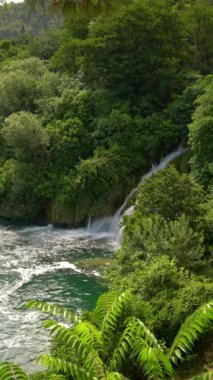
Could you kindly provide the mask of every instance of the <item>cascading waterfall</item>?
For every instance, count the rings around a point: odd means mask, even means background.
[[[132,190],[123,203],[113,216],[102,217],[102,218],[89,222],[87,229],[88,234],[95,235],[96,236],[112,238],[119,241],[121,234],[122,230],[121,225],[121,220],[123,215],[131,215],[134,211],[134,206],[132,206],[127,209],[126,208],[129,202],[133,196],[137,191],[140,185],[145,179],[149,178],[153,175],[160,170],[165,168],[169,163],[187,151],[181,144],[176,150],[170,153],[163,158],[158,165],[153,165],[149,172],[144,175],[141,179],[137,187]]]
[[[42,318],[38,313],[20,308],[21,304],[31,298],[51,300],[62,303],[68,303],[80,309],[90,307],[95,297],[104,290],[96,280],[98,272],[92,268],[81,268],[80,264],[84,258],[107,257],[108,253],[112,251],[111,243],[118,242],[122,232],[122,215],[134,213],[134,206],[128,207],[131,199],[137,191],[138,187],[132,190],[123,203],[113,216],[104,217],[94,221],[90,221],[86,228],[72,229],[58,229],[50,225],[44,227],[34,226],[29,226],[25,228],[18,226],[8,226],[0,225],[0,238],[1,242],[0,261],[0,327],[0,361],[15,361],[31,370],[32,360],[49,347],[48,336],[41,334],[39,326]],[[181,145],[178,149],[164,157],[159,165],[153,166],[149,172],[143,176],[140,182],[148,178],[161,169],[165,168],[168,163],[186,151]],[[105,237],[105,241],[97,241]]]

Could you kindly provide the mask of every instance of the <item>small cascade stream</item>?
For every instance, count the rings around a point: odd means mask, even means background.
[[[142,182],[156,173],[160,170],[164,169],[169,163],[188,150],[181,145],[175,150],[167,155],[161,160],[159,164],[153,165],[149,172],[143,175],[137,187],[132,190],[128,195],[123,203],[113,216],[102,217],[102,218],[92,221],[90,221],[87,227],[87,231],[89,235],[115,239],[118,243],[120,241],[120,237],[122,233],[121,221],[123,215],[131,215],[134,211],[134,206],[130,206],[130,207],[126,209],[129,203],[129,202],[136,193],[138,189]]]

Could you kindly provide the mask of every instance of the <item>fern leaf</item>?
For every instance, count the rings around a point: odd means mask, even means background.
[[[91,347],[83,342],[82,341],[79,336],[77,336],[71,328],[66,327],[55,321],[50,320],[46,320],[44,323],[44,327],[49,329],[51,330],[50,335],[54,335],[57,339],[61,340],[66,345],[70,347],[70,349],[75,349],[77,356],[83,358],[88,355],[91,350]]]
[[[97,350],[103,354],[104,353],[106,354],[105,346],[100,331],[96,329],[96,327],[89,322],[88,323],[87,321],[76,324],[73,329],[74,333],[80,337],[83,343],[87,344],[91,347]]]
[[[93,368],[94,373],[98,375],[101,378],[105,376],[105,366],[101,358],[106,358],[107,354],[106,350],[100,331],[97,330],[95,326],[94,326],[89,322],[82,322],[75,325],[73,329],[74,334],[76,334],[80,339],[83,345],[89,348],[85,356],[86,351],[84,348],[84,368],[86,369]]]
[[[149,346],[161,349],[161,347],[154,335],[143,322],[139,319],[135,317],[134,317],[130,319],[129,320],[128,324],[131,328],[133,332],[134,331],[136,337],[143,339]]]
[[[105,379],[106,372],[106,368],[103,362],[99,356],[96,351],[93,350],[85,357],[83,361],[84,369],[93,373],[93,375],[99,379]]]
[[[213,378],[213,371],[211,371],[195,376],[189,380],[212,380]]]
[[[102,323],[101,330],[102,336],[104,341],[107,345],[111,346],[114,337],[123,312],[125,307],[128,305],[131,297],[131,293],[129,291],[125,291],[115,298],[107,312],[104,318]]]
[[[15,364],[7,362],[5,362],[0,364],[0,379],[3,380],[29,380],[29,376],[19,367]]]
[[[79,320],[77,316],[70,310],[64,307],[53,305],[49,303],[41,301],[35,300],[30,300],[24,305],[29,309],[34,309],[39,310],[42,312],[50,314],[54,316],[58,316],[62,317],[65,320],[69,322],[75,322]]]
[[[191,315],[187,318],[179,330],[175,338],[169,351],[169,357],[172,362],[177,363],[178,361],[183,359],[183,354],[189,353],[192,349],[195,342],[198,339],[210,329],[213,327],[213,301],[210,302],[203,305],[199,308]]]
[[[111,364],[111,368],[116,368],[122,364],[127,358],[131,358],[136,361],[141,369],[147,377],[149,379],[165,379],[165,376],[171,376],[173,371],[171,364],[166,354],[164,354],[162,349],[157,340],[154,336],[145,325],[144,323],[137,318],[133,317],[133,318],[128,319],[127,323],[126,328],[122,336],[114,353]]]
[[[105,317],[111,307],[113,303],[117,298],[118,297],[118,293],[116,292],[106,292],[108,293],[103,293],[98,299],[96,306],[93,312],[93,314],[95,321],[99,326],[102,324]]]
[[[75,350],[76,356],[80,362],[84,362],[84,369],[89,372],[93,372],[94,376],[99,375],[100,379],[105,376],[105,366],[99,355],[97,348],[101,351],[104,350],[104,346],[101,340],[100,334],[96,328],[89,324],[91,323],[80,323],[76,325],[72,328],[68,328],[52,320],[48,320],[43,323],[45,327],[51,330],[51,334],[61,341],[72,350]],[[88,336],[91,331],[91,337]]]
[[[147,345],[160,349],[162,347],[159,345],[157,340],[147,327],[146,327],[144,323],[137,318],[133,317],[127,320],[126,327],[121,337],[115,350],[112,358],[110,367],[115,369],[121,366],[121,365],[131,354],[134,347],[134,355],[138,355],[141,350]],[[136,350],[136,341],[138,342],[137,349],[137,353]]]
[[[106,380],[130,380],[121,374],[117,372],[111,372],[107,375]]]
[[[141,350],[136,359],[137,362],[139,366],[144,373],[147,377],[148,380],[153,380],[151,379],[158,380],[164,380],[167,376],[171,377],[173,372],[171,364],[167,356],[160,349],[152,347],[147,346]]]
[[[110,364],[110,368],[112,369],[116,369],[122,366],[122,363],[126,361],[126,360],[130,355],[133,345],[135,341],[135,337],[131,322],[129,322],[126,327],[121,337],[115,350]]]
[[[75,380],[93,380],[93,375],[88,372],[87,372],[82,368],[74,364],[64,361],[61,360],[57,358],[54,358],[48,355],[44,354],[43,354],[39,356],[38,361],[44,366],[50,369],[60,373],[61,372],[67,375],[71,375]]]

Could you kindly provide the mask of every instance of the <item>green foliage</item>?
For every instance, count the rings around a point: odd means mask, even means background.
[[[103,360],[107,361],[110,350],[109,342],[111,346],[123,312],[124,307],[130,302],[130,294],[128,291],[120,295],[116,294],[110,295],[110,299],[114,298],[105,314],[99,330],[92,324],[88,321],[80,322],[77,318],[73,328],[68,328],[53,321],[45,321],[45,327],[51,329],[51,335],[53,335],[71,350],[75,352],[75,361],[77,360],[76,364],[72,364],[47,356],[42,355],[40,359],[44,365],[59,372],[61,371],[67,374],[71,374],[77,379],[81,379],[83,375],[88,379],[103,378],[123,378],[119,373],[106,373],[106,369]],[[51,307],[48,305],[33,302],[27,305],[28,306],[38,307],[40,310],[42,305],[42,310],[50,310],[57,311],[57,308]],[[103,299],[107,297],[102,296],[94,313],[96,315],[102,313],[103,307],[105,311],[105,305],[103,305]],[[83,368],[78,366],[82,364],[83,357]],[[66,309],[63,314],[66,315]]]
[[[124,230],[121,247],[115,254],[106,276],[109,285],[114,291],[101,296],[89,318],[75,316],[71,310],[33,300],[27,306],[64,319],[69,325],[50,320],[44,322],[54,340],[53,355],[42,355],[38,360],[50,370],[37,378],[89,380],[161,379],[174,378],[174,366],[191,352],[197,340],[212,327],[212,284],[209,279],[211,275],[212,231],[212,197],[203,191],[212,187],[212,79],[210,75],[212,60],[212,8],[208,0],[182,1],[150,0],[126,2],[108,1],[40,1],[28,0],[24,4],[0,6],[0,52],[0,148],[0,215],[21,220],[46,220],[64,225],[79,225],[91,218],[112,214],[144,172],[186,137],[188,125],[192,157],[191,161],[192,175],[179,174],[173,165],[143,182],[138,191],[134,215],[123,217]],[[0,366],[0,379],[5,380],[30,378],[16,365],[5,363]],[[45,11],[53,6],[76,18],[67,20],[62,31],[49,31],[60,22],[60,16],[46,16]],[[29,25],[26,3],[45,6],[31,14]],[[104,13],[110,9],[115,12],[107,18]],[[164,343],[171,345],[168,351]],[[35,38],[26,35],[36,34]]]
[[[27,47],[24,43],[20,44],[16,43],[13,41],[9,39],[2,39],[4,40],[0,40],[0,65],[4,65],[12,59],[13,59],[19,55],[23,54],[24,55],[26,54],[27,56]]]
[[[25,2],[18,4],[13,1],[11,5],[6,2],[0,5],[0,39],[11,38],[19,39],[22,36],[23,39],[25,35],[37,35],[45,32],[47,28],[52,29],[59,27],[61,23],[61,17],[58,13],[56,15],[45,13],[41,9],[37,8],[33,13],[29,8]]]
[[[106,380],[129,380],[128,378],[117,372],[112,372],[108,374],[106,378]]]
[[[113,337],[118,327],[119,321],[120,323],[120,318],[125,307],[129,302],[130,301],[131,293],[127,291],[116,297],[115,301],[111,304],[102,322],[101,329],[104,341],[110,346],[111,343],[112,345]],[[100,302],[98,306],[99,308],[100,306]]]
[[[22,111],[22,112],[10,115],[7,119],[6,117],[1,133],[8,147],[14,152],[14,156],[20,161],[29,162],[27,161],[35,162],[44,159],[48,143],[48,137],[39,120],[35,115]]]
[[[116,300],[117,296],[117,292],[106,292],[108,293],[103,293],[98,299],[96,304],[96,308],[94,309],[93,313],[95,320],[96,323],[100,326],[101,326],[105,318],[105,317],[109,312],[109,311]]]
[[[127,219],[125,226],[125,231],[123,235],[123,245],[119,254],[119,258],[122,260],[123,270],[126,265],[127,273],[128,272],[135,268],[139,268],[137,261],[141,260],[142,268],[144,265],[144,261],[148,261],[156,257],[164,255],[169,257],[170,259],[174,259],[179,267],[183,267],[195,271],[202,265],[203,252],[204,252],[203,238],[202,233],[195,232],[189,225],[189,221],[184,214],[176,220],[167,222],[166,220],[156,215],[142,218],[140,212],[135,212],[134,216]],[[131,256],[129,258],[129,252],[131,252]],[[131,267],[128,266],[131,262]]]
[[[29,376],[19,367],[15,364],[5,362],[0,364],[0,379],[3,380],[29,380]]]
[[[212,324],[213,320],[213,303],[209,302],[199,308],[191,315],[187,318],[181,327],[172,344],[169,352],[169,356],[171,361],[176,363],[178,360],[182,360],[182,355],[186,355],[190,351],[191,351],[195,341],[204,333],[205,333]]]
[[[47,132],[49,136],[50,140],[50,152],[52,163],[55,167],[65,171],[77,163],[86,156],[90,150],[90,138],[88,138],[86,129],[82,121],[78,117],[74,117],[68,119],[65,121],[58,120],[54,123],[47,125]]]
[[[44,60],[49,60],[54,54],[59,46],[60,32],[59,30],[53,30],[49,31],[48,31],[44,34],[43,34],[31,39],[29,43],[29,50],[30,54]]]
[[[27,29],[18,40],[3,40],[0,45],[0,59],[1,65],[0,92],[5,95],[0,98],[0,123],[4,126],[6,118],[17,112],[29,112],[38,117],[38,122],[43,128],[42,134],[47,136],[47,156],[37,155],[36,181],[34,178],[35,198],[31,201],[21,202],[25,197],[26,182],[30,177],[30,165],[26,170],[27,174],[23,177],[23,172],[17,162],[14,166],[14,177],[7,186],[6,208],[0,206],[0,214],[17,219],[28,220],[37,218],[62,225],[83,225],[89,218],[96,218],[104,215],[112,215],[132,188],[151,165],[176,146],[187,133],[187,126],[191,121],[191,116],[195,107],[193,103],[197,96],[203,93],[203,76],[194,70],[201,70],[208,75],[210,63],[210,39],[208,35],[211,24],[211,9],[205,9],[205,1],[201,0],[184,4],[158,0],[155,4],[150,0],[139,1],[135,0],[130,4],[114,2],[96,1],[75,3],[69,2],[54,2],[55,6],[75,15],[74,8],[82,17],[68,18],[61,31],[51,30],[56,21],[52,13],[47,17],[53,21],[44,21],[46,16],[45,11],[53,2],[45,2],[44,7],[31,11],[32,29],[36,31],[36,38],[26,36]],[[0,20],[12,17],[17,13],[17,18],[26,21],[26,4],[3,5],[0,10]],[[8,146],[4,146],[1,155],[2,171],[6,166],[5,161],[14,157]],[[29,158],[35,164],[35,157],[27,152],[32,142],[21,155]],[[15,191],[20,194],[21,204],[15,203],[14,196]],[[90,22],[87,17],[98,13],[103,13]],[[189,207],[196,213],[192,205],[195,199],[188,197]],[[105,12],[109,6],[114,11],[106,17]],[[37,32],[45,26],[48,30],[43,34]],[[24,184],[16,189],[16,182]],[[36,20],[39,13],[39,28]],[[35,169],[32,164],[32,177]],[[6,194],[6,186],[2,193]],[[23,178],[18,178],[21,172]]]
[[[211,293],[213,289],[211,281],[211,254],[212,248],[210,203],[205,203],[203,189],[197,185],[188,174],[179,174],[175,168],[171,166],[143,182],[139,190],[133,215],[124,217],[123,223],[124,227],[121,246],[106,271],[106,279],[111,289],[122,290],[130,288],[144,301],[143,317],[148,326],[152,328],[158,337],[166,337],[167,342],[171,342],[183,319],[203,303],[211,299]],[[190,296],[190,304],[186,301]]]
[[[47,202],[49,194],[41,194],[39,187],[39,183],[45,183],[44,168],[43,164],[40,168],[37,163],[18,162],[15,160],[7,160],[3,165],[0,172],[1,192],[1,197],[0,204],[2,216],[15,220],[37,220],[42,217],[42,215],[44,208],[44,202]]]
[[[83,369],[74,364],[68,363],[59,359],[57,359],[53,358],[48,355],[41,355],[38,360],[40,361],[43,366],[53,369],[57,372],[61,372],[61,371],[68,375],[68,374],[72,375],[74,379],[79,380],[85,379],[86,380],[91,380],[92,378],[90,374],[91,373],[88,373]]]
[[[204,82],[205,86],[203,90],[203,94],[198,97],[196,101],[196,109],[193,115],[192,122],[189,126],[189,140],[191,145],[192,151],[193,156],[191,161],[192,169],[192,173],[198,182],[206,186],[211,186],[213,183],[213,169],[212,165],[213,159],[213,140],[212,136],[213,126],[213,106],[212,102],[213,88],[213,80],[212,76],[208,76]]]
[[[153,306],[153,313],[150,320],[153,330],[160,339],[163,336],[166,341],[171,342],[176,332],[180,327],[184,319],[203,303],[212,299],[212,291],[213,289],[211,280],[200,277],[194,277],[190,279],[185,276],[185,281],[181,281],[177,284],[176,282],[176,288],[166,288],[166,284],[164,282],[164,289],[155,293],[147,302]]]
[[[213,52],[212,48],[213,44],[213,38],[211,33],[213,22],[213,10],[212,6],[211,1],[205,0],[198,0],[191,2],[184,2],[183,5],[185,5],[184,20],[186,23],[186,35],[191,38],[193,42],[190,48],[192,54],[190,63],[193,67],[198,68],[207,73],[211,72]]]
[[[30,309],[36,309],[41,311],[41,312],[50,314],[54,316],[61,316],[63,319],[68,321],[71,322],[76,320],[76,315],[69,309],[67,309],[63,307],[53,305],[45,302],[35,300],[31,300],[27,302],[26,307]]]
[[[203,305],[187,318],[179,330],[169,350],[159,343],[154,335],[140,319],[129,314],[127,318],[124,318],[124,309],[129,310],[130,303],[134,298],[129,291],[119,294],[114,292],[101,295],[91,316],[94,324],[87,320],[82,321],[76,318],[71,326],[65,326],[58,322],[47,320],[44,325],[51,330],[51,334],[61,345],[65,346],[71,360],[64,360],[63,356],[58,357],[42,354],[37,360],[50,371],[50,379],[58,374],[67,378],[71,377],[77,380],[87,379],[89,380],[140,379],[142,374],[146,380],[163,380],[173,378],[174,372],[173,364],[176,364],[191,352],[195,342],[213,328],[213,305],[212,301]],[[26,307],[35,307],[42,311],[67,317],[67,309],[63,309],[37,301],[30,301]],[[106,329],[106,323],[110,322],[111,328]],[[3,367],[9,365],[3,363]],[[8,380],[13,379],[8,376]]]
[[[114,330],[114,335],[120,338],[115,345],[114,353],[108,344],[108,339],[104,336],[102,327],[99,331],[88,322],[79,322],[73,327],[69,329],[54,322],[46,322],[46,327],[51,327],[51,332],[57,333],[57,339],[59,338],[71,349],[75,349],[76,353],[76,357],[83,358],[84,368],[94,372],[95,376],[103,378],[105,369],[100,357],[105,358],[105,363],[109,360],[110,368],[115,370],[125,368],[125,362],[130,359],[130,366],[134,365],[138,366],[147,377],[147,379],[163,379],[167,376],[171,377],[173,372],[171,363],[176,362],[191,352],[195,342],[213,326],[212,302],[209,302],[196,310],[193,314],[188,317],[178,332],[167,354],[147,327],[142,321],[134,317],[127,318],[125,322],[122,322],[121,313],[117,310],[117,315],[120,315],[118,330]],[[54,368],[58,371],[69,372],[67,364],[45,356],[43,363]],[[97,309],[103,309],[104,300],[112,300],[116,293],[113,293],[102,297],[94,312],[94,321],[97,314]],[[110,315],[113,324],[113,313],[109,313],[112,309],[111,305],[106,313],[106,317]],[[113,303],[119,303],[119,295],[115,300]],[[111,340],[115,340],[110,331]],[[105,317],[101,325],[104,326]],[[103,376],[99,373],[103,370]],[[100,343],[103,342],[104,346]]]
[[[23,111],[28,111],[30,112],[35,111],[38,99],[47,97],[54,96],[58,82],[57,77],[55,74],[49,72],[44,63],[37,58],[32,57],[22,60],[16,61],[7,66],[2,68],[0,82],[0,91],[5,95],[0,100],[0,116],[8,116],[14,112]]]
[[[213,372],[211,371],[204,373],[200,375],[195,376],[189,380],[211,380],[213,376]]]
[[[77,3],[72,0],[57,0],[59,1],[51,0],[47,1],[41,0],[25,0],[33,8],[38,5],[44,9],[53,10],[57,11],[58,9],[62,11],[67,17],[77,17],[82,14],[90,18],[91,17],[115,8],[119,4],[123,2],[118,0],[114,1],[110,0],[111,1],[101,0],[92,0],[88,1],[86,0],[82,0]]]
[[[57,221],[63,218],[62,214],[64,209],[70,210],[70,213],[74,218],[73,222],[77,224],[83,220],[88,220],[88,215],[95,217],[103,213],[103,210],[110,214],[113,206],[109,207],[112,200],[112,196],[111,189],[113,188],[116,196],[120,186],[124,186],[126,176],[129,170],[124,166],[125,158],[114,149],[112,151],[100,149],[95,152],[94,157],[83,160],[77,165],[74,172],[72,171],[64,177],[63,189],[57,198],[56,203],[53,209],[53,220]],[[81,208],[77,207],[81,203]]]
[[[181,60],[180,31],[181,24],[178,13],[164,3],[163,7],[157,2],[154,7],[150,2],[146,1],[142,2],[135,1],[127,7],[124,7],[110,19],[94,24],[90,31],[85,53],[85,65],[83,69],[86,73],[88,80],[97,80],[109,87],[114,89],[120,94],[128,93],[132,96],[140,97],[152,94],[153,99],[157,97],[163,102],[168,99],[172,87],[176,87],[175,79],[179,66],[179,61]],[[167,28],[166,36],[164,33],[165,28]],[[166,61],[163,57],[167,56]]]
[[[203,197],[202,188],[196,183],[193,180],[188,174],[181,174],[176,170],[174,166],[169,166],[169,167],[157,173],[152,177],[146,180],[142,185],[139,192],[136,208],[142,215],[147,216],[158,214],[167,220],[174,220],[184,214],[189,217],[191,221],[195,220],[201,214],[200,207]]]
[[[152,260],[142,267],[141,263],[135,259],[135,268],[127,272],[121,269],[119,273],[116,269],[117,263],[109,271],[107,276],[113,289],[124,289],[129,287],[133,289],[134,293],[138,295],[143,302],[142,310],[138,309],[138,316],[141,316],[149,328],[153,330],[158,338],[164,339],[170,344],[177,330],[181,325],[182,321],[199,306],[204,302],[210,300],[213,289],[211,281],[197,277],[190,278],[190,275],[182,269],[178,269],[175,262],[166,257],[160,257]]]
[[[135,358],[140,362],[139,353],[143,350],[145,345],[144,341],[148,343],[149,347],[150,347],[163,351],[160,345],[155,337],[143,322],[137,318],[133,317],[128,319],[124,325],[125,328],[123,334],[122,334],[115,350],[113,356],[111,360],[111,364],[112,368],[116,368],[122,366],[131,354]]]
[[[51,370],[49,371],[37,372],[37,373],[30,375],[30,380],[66,380],[67,378],[67,377],[60,374],[53,374]]]
[[[163,354],[161,350],[151,347],[145,347],[140,351],[139,356],[137,361],[138,361],[139,366],[143,371],[147,377],[147,379],[164,379],[164,378],[172,375],[172,367],[167,357]]]

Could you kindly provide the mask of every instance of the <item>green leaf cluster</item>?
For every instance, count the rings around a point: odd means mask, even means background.
[[[117,289],[122,290],[130,288],[137,294],[144,303],[144,308],[142,315],[146,322],[155,332],[158,337],[165,337],[168,342],[172,340],[183,319],[197,307],[210,299],[213,289],[211,280],[212,272],[211,268],[212,258],[212,220],[209,205],[209,195],[205,195],[203,188],[196,183],[189,174],[180,174],[174,166],[170,166],[166,169],[162,170],[142,183],[137,194],[134,213],[130,216],[123,216],[123,232],[120,249],[115,253],[114,258],[106,271],[105,277],[111,289]],[[189,296],[190,302],[186,302]]]
[[[62,357],[57,357],[45,354],[40,355],[38,359],[49,371],[43,373],[43,378],[52,379],[95,380],[134,380],[143,378],[149,380],[153,380],[174,379],[175,368],[192,350],[195,342],[213,327],[213,306],[212,302],[203,305],[187,318],[179,330],[169,349],[165,348],[142,321],[131,314],[125,319],[125,314],[134,298],[128,290],[120,294],[115,292],[103,294],[99,299],[92,315],[93,323],[89,320],[80,320],[76,317],[71,327],[48,319],[44,324],[46,328],[50,329],[50,334],[65,347],[72,360],[66,360]],[[5,380],[22,380],[32,378],[16,365],[9,363],[1,363],[0,368],[0,379]],[[26,307],[36,308],[50,314],[65,316],[71,315],[66,308],[63,312],[59,307],[37,301],[29,301]]]

